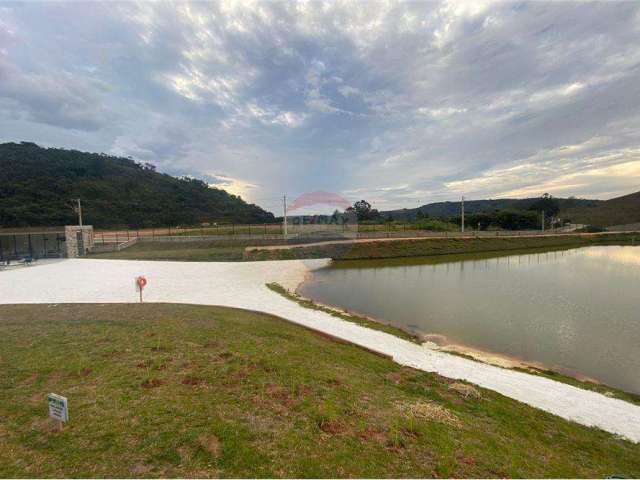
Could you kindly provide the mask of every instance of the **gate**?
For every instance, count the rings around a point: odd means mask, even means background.
[[[84,241],[82,231],[77,231],[76,234],[77,248],[78,256],[84,256],[85,254]]]

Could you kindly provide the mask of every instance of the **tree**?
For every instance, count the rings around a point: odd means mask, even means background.
[[[378,210],[372,208],[370,203],[365,200],[361,200],[355,202],[353,206],[348,209],[349,210],[355,211],[358,221],[375,220],[380,216]]]
[[[422,210],[418,209],[416,213],[416,220],[418,221],[423,219],[427,219],[429,218],[429,214],[428,213],[424,213]]]
[[[546,217],[550,218],[556,216],[560,210],[559,201],[546,192],[541,198],[532,204],[529,208],[530,211],[544,212]]]
[[[353,206],[354,209],[357,215],[359,220],[362,219],[366,218],[370,213],[371,209],[371,204],[365,200],[359,200],[361,201],[356,201]]]

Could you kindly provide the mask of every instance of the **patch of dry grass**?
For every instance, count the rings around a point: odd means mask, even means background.
[[[477,399],[481,398],[481,394],[476,388],[471,385],[459,382],[455,382],[449,385],[449,390],[453,390],[461,395],[466,399]]]
[[[432,401],[423,401],[409,402],[401,401],[396,403],[396,407],[408,418],[413,419],[425,420],[433,422],[438,422],[456,427],[461,427],[462,423],[458,417],[445,407]]]

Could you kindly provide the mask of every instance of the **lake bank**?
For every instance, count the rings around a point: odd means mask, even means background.
[[[267,246],[247,247],[244,252],[244,259],[253,261],[262,260],[271,260],[329,258],[336,260],[348,260],[414,257],[487,252],[496,252],[537,248],[557,248],[604,244],[634,244],[640,241],[640,233],[616,233],[545,235],[523,236],[507,232],[495,237],[473,237],[475,236],[448,238],[444,237],[430,238],[359,240],[326,242],[305,245]]]
[[[329,268],[316,271],[297,289],[300,294],[315,301],[372,318],[435,342],[440,349],[462,354],[503,366],[529,366],[539,370],[549,370],[581,379],[593,380],[636,394],[640,389],[635,373],[640,367],[637,339],[640,335],[634,313],[639,307],[635,287],[640,279],[640,247],[586,247],[556,251],[531,251],[510,255],[473,254],[409,259],[336,261]]]

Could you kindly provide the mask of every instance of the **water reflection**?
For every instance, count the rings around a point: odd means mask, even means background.
[[[559,251],[497,255],[454,256],[435,258],[341,262],[317,272],[313,279],[301,288],[303,294],[317,300],[383,319],[393,324],[425,334],[444,335],[451,341],[544,364],[564,372],[577,372],[627,390],[640,393],[640,323],[640,247],[601,246]]]

